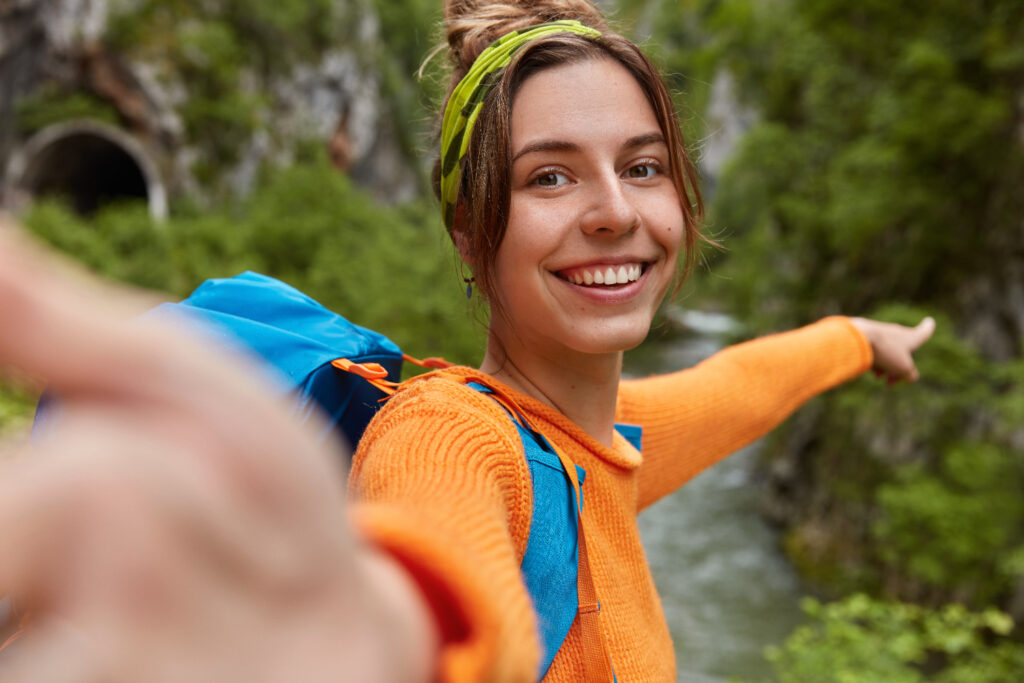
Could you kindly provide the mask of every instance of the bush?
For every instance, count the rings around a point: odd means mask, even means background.
[[[1020,445],[1021,406],[1024,402],[1024,366],[1021,362],[987,363],[977,351],[954,335],[950,321],[940,315],[936,333],[917,359],[922,378],[919,384],[882,388],[874,378],[864,377],[816,401],[814,450],[803,485],[814,507],[800,514],[788,545],[801,565],[811,568],[830,590],[872,590],[903,599],[935,604],[955,600],[975,606],[1009,603],[1022,574],[1019,565],[1006,559],[1024,553],[1024,452]],[[876,310],[874,317],[906,323],[919,320],[923,312],[901,306]],[[800,541],[806,528],[830,530],[815,546]],[[777,440],[777,446],[799,430],[799,421]]]
[[[823,605],[812,599],[805,600],[803,607],[811,622],[797,629],[781,647],[769,648],[766,654],[777,680],[783,683],[916,683],[928,680],[940,683],[996,683],[1017,681],[1024,668],[1024,647],[1008,638],[1014,626],[1009,616],[994,609],[972,612],[959,605],[950,605],[937,610],[902,603],[877,601],[859,594],[838,602]]]

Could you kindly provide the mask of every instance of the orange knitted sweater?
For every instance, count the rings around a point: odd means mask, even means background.
[[[677,680],[672,643],[638,534],[636,514],[717,461],[769,431],[807,399],[866,370],[872,362],[871,347],[847,319],[835,317],[795,331],[767,337],[726,349],[696,367],[671,374],[620,383],[617,421],[643,426],[643,455],[616,433],[613,448],[602,446],[556,410],[470,368],[451,368],[407,384],[373,420],[359,444],[350,476],[356,522],[370,540],[403,563],[415,577],[438,617],[443,643],[439,658],[440,681],[533,681],[540,655],[535,619],[519,570],[529,532],[532,504],[530,478],[518,432],[506,413],[491,399],[463,384],[464,377],[500,388],[512,396],[534,426],[586,470],[583,519],[607,646],[619,683]],[[569,682],[583,678],[578,624],[574,624],[544,681]]]

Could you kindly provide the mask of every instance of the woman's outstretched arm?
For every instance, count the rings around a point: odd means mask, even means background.
[[[437,635],[431,614],[412,581],[392,559],[363,544],[346,521],[344,478],[336,452],[293,421],[257,378],[258,372],[204,349],[175,330],[152,323],[127,322],[140,307],[121,290],[99,284],[30,244],[0,221],[0,367],[21,378],[45,383],[61,396],[59,421],[30,444],[8,445],[0,467],[0,595],[11,595],[29,615],[18,638],[0,653],[0,676],[3,680],[120,681],[246,680],[251,681],[424,681],[432,678]]]
[[[912,353],[931,336],[935,324],[930,318],[913,328],[859,318],[831,317],[800,329],[764,337],[725,349],[690,369],[645,379],[624,381],[620,387],[617,420],[644,426],[644,462],[639,476],[641,508],[670,493],[704,469],[767,433],[811,398],[872,368],[892,381],[917,379]]]

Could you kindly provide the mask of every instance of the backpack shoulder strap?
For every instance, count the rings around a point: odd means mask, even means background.
[[[614,680],[598,620],[600,606],[593,582],[581,515],[583,500],[582,485],[587,474],[541,433],[535,430],[512,400],[491,388],[475,382],[469,382],[468,386],[488,395],[503,407],[517,427],[531,475],[533,490],[533,512],[529,537],[521,566],[526,586],[535,606],[543,650],[539,678],[543,678],[568,634],[574,620],[579,616],[584,651],[586,680],[606,683]]]

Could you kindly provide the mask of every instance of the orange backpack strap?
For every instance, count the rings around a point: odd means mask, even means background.
[[[382,365],[373,362],[363,363],[356,363],[346,358],[339,358],[332,361],[331,365],[338,369],[345,371],[363,378],[370,384],[380,390],[388,397],[395,393],[400,383],[388,380],[388,371]]]
[[[388,370],[378,363],[372,362],[357,363],[347,358],[337,358],[330,363],[333,367],[361,377],[385,394],[385,399],[393,395],[402,384],[388,379]],[[418,359],[403,352],[402,359],[420,367],[432,369],[445,369],[453,365],[442,358],[434,357]]]
[[[573,486],[579,506],[577,510],[579,559],[577,579],[579,618],[584,659],[584,682],[589,683],[612,683],[615,679],[599,622],[600,604],[594,584],[587,547],[581,508],[582,504],[581,488],[576,472],[575,465],[562,450],[549,439],[545,439],[559,458]]]
[[[551,440],[544,436],[544,440],[557,456],[572,485],[577,501],[576,511],[578,538],[578,564],[577,577],[578,615],[583,651],[584,683],[613,683],[615,679],[599,620],[600,604],[594,584],[587,547],[582,512],[582,496],[581,487],[575,463]],[[504,392],[488,385],[491,397],[511,415],[519,419],[528,429],[540,434],[529,422],[514,400]]]
[[[442,358],[436,357],[430,357],[423,359],[418,359],[408,354],[403,353],[402,356],[404,360],[421,367],[433,369],[443,369],[451,367],[453,364]]]

